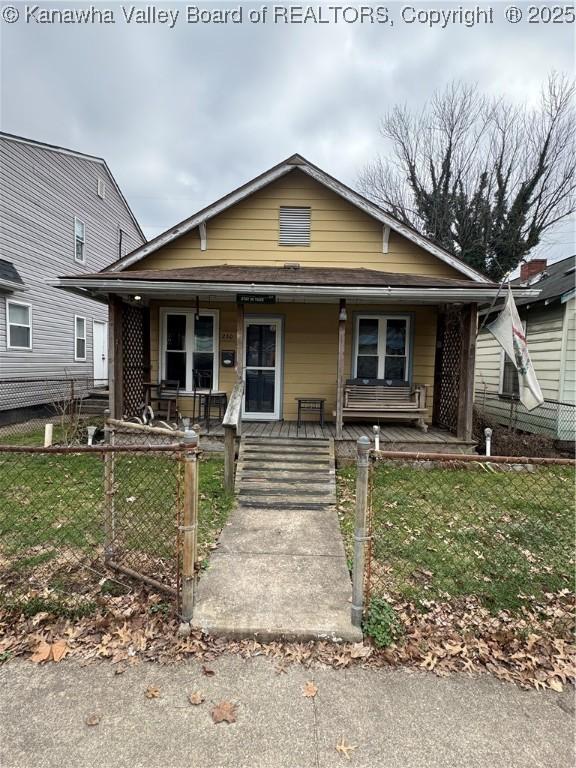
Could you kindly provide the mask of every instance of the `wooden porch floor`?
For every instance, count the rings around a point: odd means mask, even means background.
[[[242,436],[320,439],[335,438],[335,423],[325,423],[323,427],[318,423],[310,421],[302,423],[298,430],[296,421],[276,421],[272,422],[242,422]],[[380,426],[380,442],[390,448],[394,445],[403,444],[428,444],[435,447],[437,452],[441,445],[473,445],[469,443],[464,443],[449,432],[436,427],[430,427],[426,433],[415,427],[407,426]],[[354,442],[363,435],[373,438],[372,425],[367,422],[354,424],[344,424],[342,441]],[[211,420],[209,432],[201,423],[200,436],[223,437],[224,432],[221,422]]]

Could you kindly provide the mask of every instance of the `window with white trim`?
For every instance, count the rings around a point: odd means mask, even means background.
[[[279,211],[279,245],[288,246],[310,246],[311,217],[311,207],[280,206]]]
[[[79,219],[75,217],[74,220],[74,258],[76,262],[83,263],[85,262],[85,224]]]
[[[392,384],[399,385],[409,381],[410,371],[410,315],[360,315],[356,317],[355,328],[353,371],[354,378],[365,379],[380,379],[388,381]]]
[[[32,350],[32,306],[29,304],[11,301],[6,300],[7,322],[7,345],[8,349]]]
[[[74,321],[74,343],[75,361],[86,361],[86,321],[85,317],[79,316],[75,316]]]
[[[193,392],[195,388],[206,389],[218,389],[218,312],[211,310],[200,310],[198,316],[194,310],[178,309],[161,309],[162,330],[160,355],[162,379],[179,381],[182,392]]]

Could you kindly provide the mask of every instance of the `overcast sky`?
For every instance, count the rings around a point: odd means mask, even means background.
[[[486,93],[535,104],[545,75],[552,69],[569,73],[574,71],[574,25],[511,24],[502,17],[508,3],[493,3],[495,24],[469,28],[454,24],[443,30],[402,23],[398,17],[406,3],[388,3],[394,26],[344,23],[294,25],[250,24],[186,24],[184,3],[158,3],[155,8],[181,11],[175,27],[125,23],[120,4],[101,2],[94,7],[115,11],[115,25],[45,24],[24,21],[25,3],[14,2],[21,19],[13,24],[0,23],[1,71],[1,127],[6,131],[105,157],[149,238],[296,151],[352,186],[365,163],[386,148],[378,134],[379,115],[394,103],[420,104],[437,88],[456,78],[478,83]],[[539,253],[555,259],[573,252],[573,227],[566,223],[554,232]],[[54,1],[40,8],[80,8],[88,5]],[[418,4],[418,8],[456,9],[458,4],[444,2],[432,5]],[[238,3],[204,3],[202,8],[233,9]]]

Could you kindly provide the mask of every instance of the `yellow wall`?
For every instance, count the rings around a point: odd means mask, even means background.
[[[314,396],[326,398],[326,418],[331,421],[336,402],[336,383],[338,332],[338,306],[334,304],[276,304],[265,306],[245,306],[246,315],[268,315],[284,318],[284,334],[283,418],[290,421],[296,418],[296,397]],[[413,313],[414,330],[413,363],[413,382],[428,385],[428,422],[431,418],[434,374],[434,363],[437,315],[435,308],[401,305],[348,305],[348,319],[346,333],[346,379],[351,376],[354,312]],[[201,302],[201,309],[218,309],[219,316],[220,349],[236,349],[236,306],[231,303],[215,303]],[[151,343],[152,381],[158,379],[159,331],[158,322],[160,305],[156,302],[151,309]],[[219,368],[219,386],[230,394],[235,380],[235,370]],[[183,395],[180,405],[184,415],[191,415],[192,399]],[[166,306],[186,306],[194,310],[194,304],[170,301]]]
[[[224,264],[239,265],[282,266],[285,262],[296,261],[306,266],[327,267],[360,267],[385,271],[462,278],[462,274],[415,244],[394,232],[390,233],[388,253],[382,254],[382,225],[344,199],[298,170],[295,170],[207,222],[207,250],[201,251],[198,231],[194,230],[133,265],[130,269],[165,269]],[[278,246],[278,223],[279,209],[281,205],[311,206],[311,244],[307,247]]]

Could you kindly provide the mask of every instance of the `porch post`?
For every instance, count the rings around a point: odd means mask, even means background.
[[[462,309],[462,340],[460,366],[458,410],[457,417],[457,438],[466,441],[470,441],[472,437],[473,405],[475,365],[477,323],[477,304],[469,304]]]
[[[123,369],[122,328],[122,302],[117,296],[109,296],[108,349],[108,376],[110,417],[117,419],[122,419],[123,393],[123,378],[122,373]]]
[[[339,310],[338,339],[337,381],[336,414],[336,439],[342,439],[343,425],[344,376],[345,338],[347,317],[346,308],[346,299],[340,299]]]

